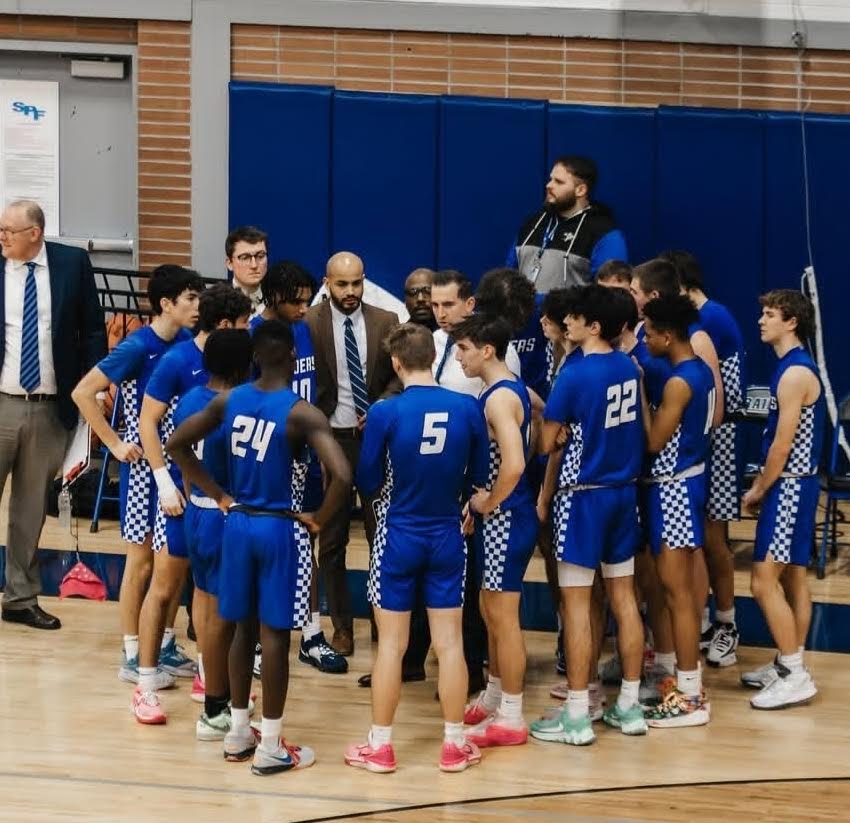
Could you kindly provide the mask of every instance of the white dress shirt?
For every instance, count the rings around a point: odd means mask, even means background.
[[[251,312],[249,320],[253,319],[264,312],[265,306],[263,299],[261,286],[257,286],[254,290],[250,290],[238,282],[234,276],[232,282],[233,286],[244,293],[251,301]]]
[[[5,263],[5,352],[0,380],[0,391],[10,394],[22,395],[26,394],[20,383],[20,369],[22,338],[23,308],[25,285],[28,274],[27,261],[14,261],[8,258]],[[52,350],[51,295],[46,247],[43,243],[41,249],[31,262],[36,262],[35,273],[37,293],[38,343],[39,354],[40,384],[32,393],[56,394],[57,390]]]
[[[470,395],[477,398],[481,393],[484,387],[484,381],[477,377],[467,377],[464,373],[459,362],[456,358],[456,347],[452,348],[446,360],[439,381],[439,385],[445,388]],[[433,333],[436,355],[432,370],[435,377],[439,366],[443,358],[448,340],[448,333],[439,327]],[[521,366],[519,358],[513,343],[509,343],[506,355],[505,362],[510,371],[521,378]]]
[[[366,371],[367,343],[365,321],[361,307],[348,316],[337,309],[333,302],[329,300],[331,311],[335,353],[337,368],[337,405],[329,420],[331,426],[335,428],[352,428],[357,426],[358,417],[354,404],[346,355],[344,321],[350,317],[352,323],[352,329],[358,349],[364,381],[369,381]]]

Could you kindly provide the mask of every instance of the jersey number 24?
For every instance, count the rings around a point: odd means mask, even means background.
[[[245,415],[236,415],[233,421],[231,436],[231,452],[238,457],[245,457],[247,453],[246,444],[250,443],[250,448],[256,452],[255,462],[263,462],[274,430],[276,426],[275,422],[256,418]]]

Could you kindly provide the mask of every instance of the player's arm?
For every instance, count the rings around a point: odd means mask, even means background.
[[[521,411],[520,399],[512,392],[505,389],[499,389],[488,398],[485,408],[485,414],[499,448],[501,457],[498,475],[490,491],[480,490],[469,500],[471,509],[480,514],[488,514],[497,508],[513,491],[525,470],[525,450],[520,426],[516,418]]]
[[[542,484],[538,495],[537,506],[537,512],[538,518],[541,523],[547,520],[552,500],[557,489],[557,478],[563,455],[563,449],[558,449],[549,454]]]
[[[122,462],[135,462],[143,457],[143,449],[136,444],[123,441],[105,417],[97,399],[98,393],[107,391],[112,381],[99,367],[95,366],[82,378],[72,392],[72,398],[84,418],[101,441],[110,451],[115,458]]]
[[[648,427],[647,441],[647,448],[650,453],[656,453],[661,452],[672,436],[682,419],[685,410],[692,396],[691,388],[686,381],[679,377],[672,377],[665,385],[662,400]]]
[[[543,423],[541,429],[539,444],[539,452],[545,454],[562,449],[566,443],[569,436],[569,427],[565,422],[571,418],[571,398],[575,393],[571,372],[562,370],[553,384],[550,394],[543,411]]]
[[[802,367],[791,367],[783,375],[777,388],[778,418],[776,432],[768,451],[762,471],[755,479],[750,490],[743,496],[743,505],[751,511],[756,511],[765,494],[779,478],[785,467],[799,423],[802,409],[807,395],[816,379],[810,371]]]
[[[695,354],[709,366],[713,375],[716,394],[716,403],[712,427],[718,427],[723,421],[725,404],[722,380],[719,364],[719,359],[715,347],[708,334],[702,330],[698,330],[691,337],[691,344]]]
[[[167,515],[178,516],[184,512],[185,500],[171,478],[165,460],[159,433],[159,423],[167,412],[168,404],[160,401],[146,392],[143,398],[140,414],[139,425],[140,436],[145,455],[151,467],[157,487],[161,507]]]
[[[351,484],[351,469],[343,451],[334,438],[327,420],[319,410],[305,401],[300,401],[293,406],[287,425],[288,434],[305,441],[313,448],[324,467],[329,479],[321,505],[315,512],[299,514],[297,517],[312,534],[318,534],[322,527],[335,512],[348,503]]]
[[[215,396],[205,408],[188,418],[180,424],[165,444],[165,450],[178,465],[185,479],[200,488],[205,495],[216,501],[220,508],[226,512],[233,499],[221,488],[209,474],[195,454],[192,447],[216,429],[223,421],[226,402],[230,392],[223,392]]]
[[[356,470],[356,481],[358,489],[364,496],[371,496],[379,490],[383,482],[384,472],[385,434],[384,415],[378,406],[371,410],[365,425],[363,440]]]

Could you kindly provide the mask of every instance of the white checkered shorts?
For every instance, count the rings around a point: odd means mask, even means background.
[[[569,521],[569,516],[574,492],[570,489],[564,491],[560,491],[556,494],[554,499],[553,528],[554,539],[553,546],[553,551],[556,557],[560,559],[562,549],[565,545]]]
[[[156,492],[151,469],[147,460],[143,459],[129,465],[124,516],[121,526],[121,535],[123,540],[136,544],[143,544],[155,527],[150,516],[152,497]],[[125,381],[119,387],[123,404],[126,429],[124,441],[140,444],[138,425],[138,417],[136,413],[138,406],[138,389],[136,379]]]
[[[663,521],[662,534],[662,540],[670,549],[696,546],[696,537],[693,530],[693,514],[688,493],[686,480],[674,480],[658,484]]]
[[[371,549],[369,573],[367,583],[367,597],[372,606],[381,607],[380,574],[381,562],[387,543],[387,529],[386,520],[390,502],[393,485],[393,477],[392,464],[387,456],[385,467],[385,481],[380,493],[373,503],[373,509],[376,521],[376,529]]]
[[[706,512],[708,519],[715,521],[736,521],[740,519],[740,503],[741,491],[738,478],[736,448],[736,423],[730,422],[713,429],[711,433],[711,451],[708,500]]]
[[[297,573],[293,601],[293,627],[302,627],[310,623],[310,599],[312,576],[312,549],[310,535],[307,529],[302,523],[295,521],[293,535],[298,561]]]
[[[484,564],[481,588],[485,590],[496,591],[502,591],[503,580],[508,552],[511,529],[512,515],[511,511],[504,512],[499,510],[483,518],[482,533],[484,544]]]
[[[794,534],[797,517],[800,507],[801,485],[800,479],[794,478],[781,478],[779,494],[776,505],[774,526],[772,538],[769,545],[769,552],[776,562],[787,564],[791,562],[792,541]]]

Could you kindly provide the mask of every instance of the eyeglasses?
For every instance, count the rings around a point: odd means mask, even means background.
[[[31,225],[20,229],[11,229],[7,227],[0,226],[0,235],[12,235],[20,233],[37,227],[35,225]]]
[[[245,264],[254,261],[261,263],[267,259],[267,252],[263,251],[255,253],[244,253],[237,255],[236,259],[241,263]]]
[[[408,297],[414,298],[421,295],[425,296],[430,297],[431,293],[431,286],[424,286],[418,287],[408,288],[404,290],[404,294]]]

